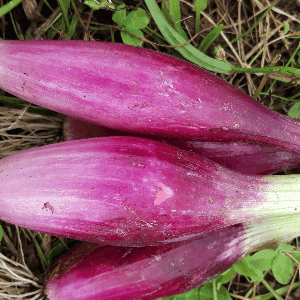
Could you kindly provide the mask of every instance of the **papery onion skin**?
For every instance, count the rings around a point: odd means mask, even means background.
[[[290,216],[297,215],[297,206],[300,210],[300,185],[298,176],[247,176],[233,172],[204,158],[192,154],[167,144],[143,138],[135,137],[118,136],[86,139],[58,143],[20,152],[2,159],[0,166],[0,219],[20,226],[49,234],[92,242],[123,246],[145,246],[187,240],[204,232],[239,223],[261,223],[271,226],[282,215],[292,222]]]
[[[163,246],[135,248],[110,246],[99,247],[94,250],[95,245],[86,243],[83,244],[62,258],[56,263],[51,271],[50,276],[46,284],[48,300],[63,300],[67,299],[78,300],[126,300],[155,299],[185,292],[197,287],[228,269],[246,252],[248,240],[244,236],[246,231],[242,225],[238,225],[225,228],[205,234],[197,239],[182,243],[171,243]]]
[[[207,158],[229,169],[243,174],[252,175],[258,174],[265,175],[280,172],[300,166],[300,155],[289,151],[282,150],[266,145],[253,144],[242,141],[230,142],[231,141],[215,142],[191,141],[187,141],[180,139],[165,139],[165,141],[173,145]],[[126,132],[117,131],[102,127],[67,116],[64,122],[63,131],[65,141],[95,137],[108,136],[125,135]]]
[[[300,153],[300,124],[265,107],[233,86],[211,73],[182,60],[144,48],[140,49],[127,45],[103,42],[75,41],[0,41],[0,88],[27,101],[82,120],[118,130],[164,137],[208,141],[241,140],[264,144]]]

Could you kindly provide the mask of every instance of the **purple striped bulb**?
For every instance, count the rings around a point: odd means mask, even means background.
[[[63,257],[53,266],[48,280],[45,285],[47,295],[49,300],[62,300],[66,299],[79,300],[105,300],[150,299],[154,300],[158,298],[170,296],[191,290],[212,279],[229,268],[239,259],[255,246],[269,240],[274,231],[264,232],[263,227],[261,230],[255,231],[241,224],[237,224],[207,233],[201,236],[186,242],[174,243],[153,247],[132,248],[128,247],[107,246],[95,248],[95,244],[84,243],[76,249]]]
[[[167,144],[142,138],[120,136],[85,139],[60,143],[23,151],[1,159],[0,168],[1,207],[0,219],[23,227],[50,234],[92,242],[126,246],[147,246],[187,240],[204,232],[240,223],[269,230],[277,226],[282,221],[286,225],[279,227],[279,236],[294,237],[299,233],[298,223],[300,204],[300,185],[298,176],[247,176],[233,172],[210,161]]]
[[[279,149],[266,145],[253,144],[242,141],[238,141],[232,142],[228,141],[218,142],[189,141],[177,139],[165,139],[165,141],[182,149],[187,150],[202,156],[208,158],[217,163],[232,170],[243,174],[252,175],[259,174],[266,175],[291,169],[300,166],[300,156],[295,153]],[[63,130],[65,141],[95,137],[108,136],[125,135],[126,132],[112,130],[79,120],[68,116],[64,122]]]
[[[66,299],[79,300],[102,300],[155,299],[181,293],[197,287],[206,281],[223,272],[234,264],[240,256],[244,254],[250,240],[244,236],[245,232],[243,226],[239,225],[221,229],[184,243],[171,243],[163,246],[134,248],[127,247],[107,246],[95,248],[94,244],[83,244],[73,251],[60,259],[54,266],[46,285],[46,292],[49,300],[62,300]]]
[[[27,101],[82,120],[106,127],[138,134],[180,138],[188,140],[218,141],[241,140],[253,143],[267,144],[278,148],[300,153],[300,125],[291,119],[266,108],[233,86],[207,71],[179,59],[147,49],[140,49],[127,45],[112,43],[80,41],[57,41],[0,41],[0,88]]]

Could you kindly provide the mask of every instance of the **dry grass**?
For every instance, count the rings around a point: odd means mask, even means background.
[[[44,299],[44,288],[42,282],[39,285],[40,279],[34,275],[32,271],[34,268],[33,260],[28,259],[29,256],[26,257],[27,263],[25,261],[24,251],[27,247],[22,245],[19,229],[16,225],[15,228],[12,240],[4,232],[4,243],[6,246],[1,247],[0,258],[0,297],[4,297],[1,299],[32,299],[30,300]],[[31,251],[31,256],[35,253]]]
[[[51,117],[28,112],[26,106],[23,110],[1,107],[0,110],[0,158],[4,157],[22,150],[54,143],[59,141],[61,132],[63,119],[62,117]]]

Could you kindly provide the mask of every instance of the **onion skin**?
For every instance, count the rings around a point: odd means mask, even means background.
[[[233,171],[248,175],[253,175],[258,174],[265,175],[280,172],[300,166],[300,155],[291,152],[278,149],[267,145],[251,144],[243,141],[229,142],[214,142],[188,141],[176,139],[167,139],[166,142],[182,149],[189,151],[207,158]],[[125,135],[125,132],[117,131],[102,127],[67,116],[64,122],[63,128],[64,138],[67,141],[95,137],[108,136]]]
[[[292,169],[300,166],[300,155],[292,152],[283,150],[266,145],[253,144],[241,141],[231,142],[212,142],[190,141],[183,141],[176,143],[173,139],[170,143],[185,150],[189,151],[207,158],[233,171],[248,175],[254,175],[258,174],[263,175],[267,175]]]
[[[0,170],[0,219],[33,230],[54,235],[92,242],[121,246],[146,246],[187,240],[204,232],[240,223],[253,224],[261,223],[272,228],[277,224],[280,215],[292,222],[292,216],[298,216],[300,207],[300,191],[299,176],[247,176],[233,172],[206,159],[164,143],[137,137],[117,136],[68,141],[19,152],[1,159]],[[290,233],[298,229],[294,222]]]
[[[63,300],[67,299],[78,300],[124,300],[155,299],[181,293],[195,288],[231,267],[246,251],[248,240],[244,237],[245,231],[242,225],[238,225],[225,228],[206,234],[196,239],[187,242],[173,243],[161,246],[136,248],[109,246],[95,248],[95,244],[84,243],[80,246],[59,260],[54,266],[51,271],[50,277],[46,283],[47,296],[49,300]]]
[[[235,141],[240,140],[269,145],[294,152],[300,153],[300,125],[291,119],[268,109],[233,86],[207,71],[179,59],[147,49],[140,49],[126,45],[113,43],[81,41],[0,41],[0,88],[27,101],[82,120],[117,130],[132,132],[138,134],[206,141]]]

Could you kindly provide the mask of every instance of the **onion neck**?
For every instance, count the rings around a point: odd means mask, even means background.
[[[262,176],[259,182],[256,182],[256,187],[244,188],[242,194],[246,196],[240,200],[236,199],[236,207],[233,211],[232,207],[227,211],[229,216],[233,219],[235,218],[239,220],[243,223],[254,223],[258,220],[262,223],[270,219],[270,222],[274,223],[276,219],[282,216],[288,216],[296,220],[300,217],[300,175],[271,175],[266,176]],[[252,192],[255,188],[255,193]]]
[[[259,249],[272,248],[276,248],[280,243],[289,242],[293,239],[300,235],[300,212],[290,215],[280,215],[273,218],[269,218],[261,219],[255,222],[245,225],[246,232],[245,239],[247,239],[246,248],[247,252],[259,251]]]

